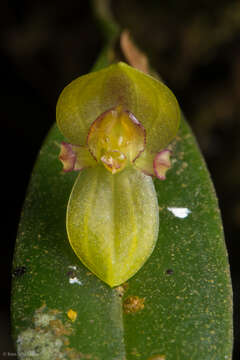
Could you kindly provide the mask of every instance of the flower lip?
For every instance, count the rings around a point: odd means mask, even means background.
[[[114,174],[119,171],[123,168],[125,167],[127,158],[126,157],[124,154],[117,150],[113,150],[112,152],[105,154],[101,157],[101,160],[106,169],[113,173]]]

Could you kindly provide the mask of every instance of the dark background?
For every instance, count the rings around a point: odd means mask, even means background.
[[[156,1],[152,0],[120,0],[112,2],[112,10],[119,24],[124,28],[128,28],[139,47],[146,52],[151,61],[151,65],[156,69],[176,95],[186,116],[194,131],[206,160],[218,195],[222,214],[232,274],[235,308],[235,338],[239,340],[239,264],[240,244],[239,240],[240,220],[240,89],[240,2],[230,0],[189,2],[185,0]],[[21,209],[30,175],[37,153],[46,134],[55,119],[55,107],[58,96],[63,87],[73,79],[89,71],[102,46],[102,39],[88,1],[34,1],[30,0],[14,1],[1,0],[0,5],[0,68],[1,174],[3,181],[1,187],[2,198],[1,253],[0,263],[1,281],[0,314],[0,359],[4,359],[3,352],[15,353],[10,337],[9,306],[10,302],[11,264],[15,238]],[[235,341],[234,360],[240,359],[239,342]]]

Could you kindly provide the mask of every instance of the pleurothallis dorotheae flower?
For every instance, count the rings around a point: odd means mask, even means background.
[[[176,135],[180,120],[180,112],[178,104],[172,92],[161,82],[123,63],[117,63],[102,70],[79,77],[68,85],[60,95],[57,105],[57,122],[60,130],[67,139],[61,146],[60,158],[65,172],[73,170],[80,171],[70,196],[67,211],[67,232],[70,243],[77,256],[87,268],[112,287],[125,282],[139,270],[150,256],[156,244],[159,228],[159,212],[157,198],[152,178],[155,176],[161,180],[165,179],[167,170],[171,167],[170,157],[171,151],[165,148]]]

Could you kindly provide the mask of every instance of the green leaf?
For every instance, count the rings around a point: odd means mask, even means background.
[[[60,163],[57,158],[59,150],[58,145],[63,139],[56,127],[51,130],[41,150],[33,172],[20,223],[13,264],[12,303],[12,328],[20,359],[34,360],[63,359],[136,360],[163,360],[213,360],[231,359],[232,341],[232,294],[229,273],[229,267],[218,206],[214,190],[205,165],[192,134],[183,119],[173,152],[173,166],[168,172],[166,180],[161,182],[158,178],[154,181],[159,203],[159,236],[155,250],[141,270],[124,285],[112,289],[87,270],[72,251],[67,237],[65,223],[67,202],[77,174],[62,173]],[[73,310],[77,317],[70,316],[69,310]]]
[[[112,360],[230,360],[232,349],[232,292],[229,273],[229,268],[222,227],[216,196],[204,162],[191,132],[183,119],[173,153],[174,161],[165,181],[154,180],[159,203],[160,230],[157,244],[151,257],[136,275],[120,287],[112,289],[85,268],[71,249],[66,232],[66,210],[69,196],[77,174],[71,173],[64,174],[61,170],[61,164],[57,159],[60,143],[63,139],[56,126],[51,130],[41,150],[32,175],[20,222],[13,263],[12,302],[12,329],[20,360],[77,359]],[[118,34],[118,29],[108,11],[107,2],[94,0],[95,9],[106,39],[106,44],[95,66],[95,70],[108,66],[111,55],[110,50]]]

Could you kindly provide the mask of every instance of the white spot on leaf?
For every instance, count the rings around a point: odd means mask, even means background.
[[[179,218],[183,218],[182,219],[187,217],[191,212],[192,211],[187,208],[179,207],[168,207],[167,209],[175,216]]]
[[[76,277],[72,277],[74,278],[69,278],[69,283],[71,284],[75,284],[75,283],[79,285],[82,285],[82,282]]]

